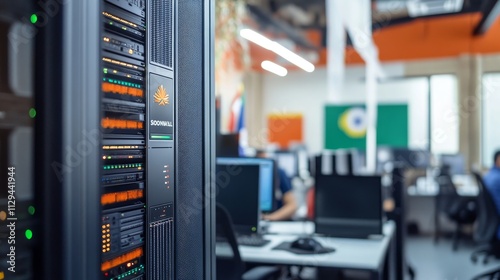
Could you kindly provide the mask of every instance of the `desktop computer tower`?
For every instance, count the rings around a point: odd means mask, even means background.
[[[32,261],[22,262],[27,275],[5,273],[7,279],[147,279],[212,279],[214,254],[214,207],[210,175],[214,167],[214,118],[212,34],[213,2],[206,0],[185,1],[171,0],[101,0],[95,1],[46,0],[37,2],[29,1],[0,1],[0,14],[12,10],[12,19],[23,24],[16,42],[31,41],[33,58],[33,103],[25,106],[30,117],[20,119],[33,127],[33,133],[18,138],[18,149],[32,154],[32,166],[16,176],[31,178],[32,203],[37,212],[30,219],[31,224],[20,229],[18,235],[24,234],[25,227],[33,230],[29,245],[19,245]],[[5,138],[9,136],[1,130],[0,149],[7,150]],[[2,167],[17,162],[9,160],[0,162]],[[0,126],[5,125],[0,114]]]

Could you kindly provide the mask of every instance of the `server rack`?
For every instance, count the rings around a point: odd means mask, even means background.
[[[35,217],[36,211],[32,184],[34,167],[33,162],[35,152],[33,143],[36,112],[34,108],[33,83],[31,81],[33,63],[32,59],[33,47],[33,38],[23,35],[30,27],[21,21],[21,14],[31,11],[32,5],[11,5],[7,7],[4,2],[0,1],[0,183],[0,274],[7,279],[26,279],[33,276],[33,265],[35,261],[34,248],[39,240],[40,224]]]
[[[102,7],[101,52],[102,62],[101,110],[102,148],[102,193],[101,204],[103,208],[101,231],[101,278],[106,280],[125,279],[150,279],[167,280],[174,279],[175,207],[175,171],[176,135],[173,130],[176,123],[174,106],[177,101],[175,74],[175,55],[174,24],[176,5],[174,0],[141,0],[137,1],[115,0],[101,0]]]
[[[0,0],[0,10],[23,7],[18,17],[30,20],[30,15],[37,15],[34,55],[34,102],[37,114],[34,126],[34,203],[37,209],[35,217],[40,226],[35,232],[32,247],[28,248],[37,260],[29,270],[35,276],[21,279],[118,279],[186,279],[214,279],[214,218],[211,173],[214,168],[214,142],[213,57],[213,2],[206,0],[185,1],[169,0],[101,0],[97,1],[47,0],[28,6],[18,1]],[[145,30],[129,27],[120,18],[143,18]],[[137,4],[145,8],[131,12],[139,17],[130,16],[126,10]],[[144,68],[129,70],[126,65],[114,65],[115,60]],[[102,14],[110,8],[121,16],[113,18]],[[111,42],[122,44],[125,50],[117,49]],[[144,98],[136,98],[140,92],[141,88]],[[172,48],[163,48],[171,41]]]

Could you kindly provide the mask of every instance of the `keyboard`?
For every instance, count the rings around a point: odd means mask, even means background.
[[[238,235],[237,240],[238,245],[244,246],[257,247],[262,247],[269,243],[271,241],[261,238],[263,237],[257,236],[239,236]],[[217,237],[216,240],[217,243],[227,243],[227,240],[223,237]]]
[[[269,240],[263,239],[262,237],[258,236],[238,236],[237,239],[238,244],[244,246],[258,247],[262,247],[266,245],[271,241]]]

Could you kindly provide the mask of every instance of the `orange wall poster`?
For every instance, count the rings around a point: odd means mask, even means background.
[[[302,114],[298,113],[288,113],[286,114],[272,114],[268,115],[267,121],[268,139],[268,143],[274,143],[279,144],[280,148],[284,149],[288,148],[291,143],[298,142],[303,142],[303,118]]]

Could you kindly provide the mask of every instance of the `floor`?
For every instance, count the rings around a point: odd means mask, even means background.
[[[470,280],[476,275],[494,268],[500,268],[500,261],[493,259],[486,265],[482,264],[482,259],[479,260],[477,264],[472,263],[470,259],[471,254],[475,247],[471,241],[462,243],[457,251],[452,251],[450,239],[442,239],[436,245],[431,237],[407,237],[407,242],[406,253],[408,258],[408,262],[413,266],[416,272],[416,280]]]

